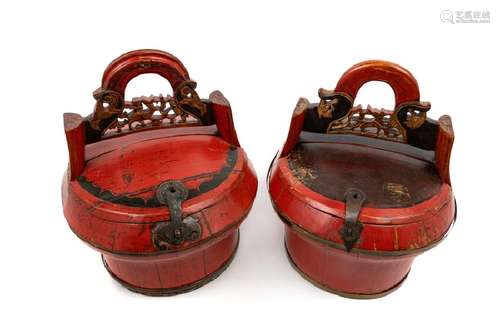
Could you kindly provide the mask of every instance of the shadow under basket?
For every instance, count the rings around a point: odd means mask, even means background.
[[[305,99],[300,99],[294,112],[287,140],[271,165],[268,176],[268,188],[275,209],[285,225],[285,247],[292,265],[302,276],[322,289],[350,298],[376,298],[396,290],[407,277],[415,257],[438,244],[446,235],[456,218],[456,205],[449,176],[449,161],[454,137],[450,116],[443,116],[437,122],[426,117],[431,104],[420,101],[418,86],[413,76],[399,65],[382,61],[367,61],[353,66],[340,79],[335,90],[319,89],[320,104],[311,104]],[[393,89],[397,98],[394,111],[357,106],[353,107],[353,102],[360,87],[371,80],[387,82]]]
[[[132,291],[154,296],[178,294],[198,288],[216,278],[231,262],[237,249],[239,237],[239,227],[251,209],[257,188],[256,175],[245,153],[239,144],[233,123],[230,105],[220,92],[213,92],[208,100],[201,100],[195,91],[196,86],[180,61],[168,53],[156,50],[138,50],[123,55],[112,62],[104,72],[101,87],[93,93],[96,103],[94,112],[86,118],[76,114],[64,114],[64,123],[70,158],[70,164],[63,180],[62,191],[64,214],[72,231],[82,240],[101,253],[104,265],[113,278]],[[157,73],[169,81],[174,95],[144,96],[125,101],[124,94],[128,81],[142,73]]]

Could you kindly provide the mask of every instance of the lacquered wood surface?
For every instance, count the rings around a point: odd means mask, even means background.
[[[156,251],[151,240],[150,232],[154,223],[169,220],[169,212],[167,207],[132,207],[108,202],[96,197],[83,188],[78,181],[65,180],[63,187],[63,196],[64,212],[72,229],[84,240],[101,249],[121,253],[152,253]],[[236,148],[238,159],[233,170],[224,182],[212,190],[187,200],[183,204],[183,215],[196,215],[202,223],[202,235],[195,243],[201,242],[230,228],[236,228],[250,208],[256,193],[257,184],[255,173],[249,164],[244,153],[240,148]],[[194,135],[157,139],[150,142],[160,141],[162,145],[146,147],[161,151],[165,149],[170,152],[169,158],[156,160],[164,167],[156,169],[166,177],[173,179],[198,175],[205,170],[210,172],[210,164],[216,168],[222,166],[230,145],[215,136]],[[131,172],[122,166],[126,165],[127,158],[120,169],[114,169],[107,162],[112,158],[103,160],[104,165],[95,172],[102,180],[95,181],[106,189],[126,190],[126,182],[121,175]],[[138,176],[134,190],[152,188],[144,193],[153,193],[155,177],[150,171],[151,165],[139,159],[132,161],[142,163],[133,170]],[[99,157],[116,154],[120,166],[123,149],[118,148]],[[185,151],[190,148],[172,149],[177,145],[181,148],[186,145],[190,146],[190,142],[199,146],[192,146],[193,155]],[[128,148],[135,152],[132,157],[141,155],[134,144]],[[195,187],[199,182],[195,177],[192,181],[188,179],[187,184]],[[221,145],[225,151],[210,149],[211,145]],[[190,247],[193,242],[187,242],[182,247]],[[118,181],[121,188],[112,188]],[[126,143],[127,135],[121,140]],[[158,184],[166,179],[157,180]],[[105,172],[110,167],[109,175]]]
[[[239,144],[233,122],[230,104],[219,91],[212,93],[209,100],[200,100],[194,90],[196,83],[191,81],[183,64],[171,54],[157,50],[137,50],[125,54],[114,60],[104,72],[101,87],[93,94],[97,101],[93,114],[85,118],[75,114],[65,114],[65,130],[69,150],[70,166],[63,180],[62,193],[64,213],[71,229],[80,239],[104,254],[105,265],[115,279],[134,291],[156,295],[185,292],[198,287],[217,276],[229,263],[236,249],[238,238],[238,228],[250,210],[257,191],[257,178],[249,160]],[[147,114],[142,108],[123,114],[125,89],[131,79],[143,73],[156,73],[167,79],[171,85],[177,100],[169,98],[176,108],[159,110],[164,117],[167,112],[173,112],[182,121],[161,122],[146,118],[150,126],[140,123]],[[159,185],[172,180],[180,183],[188,196],[182,200],[180,213],[183,220],[188,216],[198,224],[199,234],[194,238],[160,247],[152,240],[156,225],[171,223],[170,211],[165,203],[160,203],[155,193]],[[199,113],[199,123],[187,124],[182,118],[187,116],[180,105],[190,106]],[[119,117],[129,117],[128,122],[138,121],[141,126],[116,127]],[[105,133],[114,123],[115,129],[111,136]],[[115,99],[99,100],[109,95]]]
[[[391,208],[363,207],[360,212],[359,221],[365,225],[359,242],[354,248],[372,251],[392,251],[411,250],[425,247],[441,239],[448,230],[453,221],[455,206],[451,190],[447,184],[443,184],[437,194],[428,200],[413,206],[402,208]],[[289,169],[286,159],[282,158],[278,160],[271,174],[269,184],[269,191],[276,210],[290,222],[296,224],[321,239],[342,245],[343,242],[339,232],[344,223],[345,211],[345,202],[337,200],[333,200],[309,189],[296,178]]]
[[[122,281],[133,288],[142,289],[152,289],[151,294],[155,293],[159,294],[178,289],[186,289],[191,285],[203,280],[219,270],[223,270],[224,265],[229,261],[236,251],[238,243],[238,230],[232,230],[209,242],[193,249],[179,253],[166,254],[152,257],[120,256],[110,253],[104,253],[104,260],[108,268],[118,280]]]
[[[285,236],[286,249],[295,266],[315,283],[340,294],[346,294],[361,295],[356,297],[362,298],[362,295],[369,295],[380,294],[397,286],[408,274],[412,263],[417,254],[395,257],[386,256],[381,257],[359,254],[355,256],[340,249],[331,248],[306,237],[286,226]]]
[[[412,206],[428,199],[437,194],[441,185],[440,175],[432,162],[426,161],[407,155],[355,144],[343,143],[301,143],[296,146],[287,159],[290,171],[308,188],[328,198],[343,201],[347,189],[354,187],[360,187],[366,196],[364,207],[391,208],[400,208]]]
[[[356,64],[347,70],[338,81],[335,91],[347,94],[354,100],[358,92],[362,85],[370,81],[380,81],[385,82],[391,86],[395,94],[395,109],[400,105],[407,102],[420,101],[420,94],[418,84],[416,80],[410,72],[397,64],[386,61],[376,60],[370,60]]]
[[[268,176],[268,187],[273,205],[286,227],[286,247],[292,262],[302,275],[324,289],[346,295],[359,295],[363,298],[381,296],[395,288],[406,277],[414,257],[439,243],[446,235],[455,219],[456,207],[449,177],[449,160],[454,137],[450,117],[442,117],[439,122],[424,118],[420,131],[411,132],[411,140],[395,143],[376,138],[363,137],[364,133],[326,134],[325,115],[319,114],[318,105],[303,102],[299,112],[295,109],[285,145],[271,166]],[[320,95],[331,95],[338,99],[331,113],[341,106],[342,98],[347,96],[351,104],[363,84],[370,81],[384,81],[394,89],[396,105],[395,110],[410,103],[428,110],[429,104],[421,104],[418,84],[410,72],[396,64],[383,61],[367,61],[355,65],[346,71],[339,81],[334,91],[320,90]],[[347,251],[341,232],[345,224],[346,211],[345,192],[352,187],[366,195],[357,219],[362,225],[362,229],[351,250]],[[308,131],[303,131],[306,124],[303,116],[309,116]]]
[[[182,82],[190,79],[188,72],[180,60],[171,54],[160,50],[146,49],[128,52],[122,55],[109,64],[103,74],[101,87],[105,90],[112,90],[124,96],[127,84],[135,77],[142,74],[153,73],[160,75],[170,82],[174,90]]]

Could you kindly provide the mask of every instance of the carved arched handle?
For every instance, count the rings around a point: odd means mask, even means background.
[[[188,72],[180,60],[168,53],[160,50],[142,49],[144,50],[137,50],[126,53],[116,59],[108,65],[103,75],[101,88],[102,90],[113,91],[124,97],[126,87],[129,81],[140,74],[153,73],[160,75],[169,81],[174,91],[185,81],[190,80]]]
[[[426,118],[426,113],[430,108],[430,104],[426,102],[420,102],[420,95],[417,82],[410,72],[398,65],[387,61],[372,60],[359,63],[350,68],[343,74],[334,90],[319,89],[320,102],[316,110],[317,114],[309,118],[305,128],[333,134],[352,134],[402,142],[414,144],[415,131],[424,125]],[[386,82],[393,89],[395,96],[395,103],[394,112],[376,109],[369,106],[366,110],[360,107],[353,107],[354,100],[360,88],[366,83],[372,81],[379,81]]]
[[[145,49],[126,53],[111,62],[104,72],[101,86],[93,93],[96,101],[93,113],[84,118],[77,114],[64,114],[65,129],[70,155],[70,179],[74,180],[83,172],[85,165],[85,145],[94,143],[118,134],[123,135],[136,130],[156,129],[161,127],[192,126],[203,126],[216,125],[218,129],[218,135],[232,145],[239,146],[232,118],[231,108],[228,102],[219,91],[213,92],[208,101],[200,99],[196,91],[196,82],[190,80],[188,72],[182,63],[175,57],[169,53],[157,50]],[[155,73],[166,79],[172,87],[174,96],[145,96],[126,101],[124,96],[127,85],[134,77],[148,73]]]
[[[115,59],[104,71],[101,87],[94,92],[94,97],[96,101],[94,112],[89,121],[90,130],[87,134],[88,143],[98,141],[107,131],[109,135],[121,133],[123,129],[127,130],[144,129],[147,125],[151,128],[164,126],[165,122],[174,126],[184,122],[191,116],[195,119],[194,123],[207,125],[213,123],[205,105],[199,97],[196,91],[196,82],[190,80],[189,75],[183,64],[175,57],[167,52],[146,49],[129,52]],[[154,73],[163,77],[171,84],[173,91],[173,96],[155,96],[135,98],[131,101],[125,101],[125,92],[127,85],[134,77],[148,73]],[[123,121],[118,121],[119,117]]]
[[[374,60],[370,60],[359,63],[353,66],[345,72],[339,80],[336,87],[335,92],[342,93],[349,95],[353,101],[362,85],[371,81],[380,81],[385,82],[390,85],[394,92],[395,96],[395,106],[394,110],[403,103],[419,101],[420,97],[419,89],[417,81],[410,72],[397,64],[386,61]]]

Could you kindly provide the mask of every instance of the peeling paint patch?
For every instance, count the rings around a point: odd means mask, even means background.
[[[302,159],[300,150],[295,150],[290,153],[288,160],[289,164],[294,177],[302,183],[307,184],[311,181],[317,178],[317,176],[312,168],[306,165]]]
[[[399,203],[409,203],[411,200],[411,196],[408,189],[405,185],[397,183],[385,183],[383,186],[383,190],[386,196],[390,197],[392,201]]]

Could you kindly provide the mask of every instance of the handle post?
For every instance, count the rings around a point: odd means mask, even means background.
[[[81,115],[74,113],[66,113],[63,115],[64,125],[64,129],[67,141],[69,156],[69,177],[71,181],[75,180],[82,173],[85,166],[85,126],[83,117]]]
[[[438,130],[436,143],[435,156],[435,163],[440,176],[443,182],[451,185],[449,169],[452,148],[454,140],[454,133],[450,116],[444,115],[439,118],[438,125]]]
[[[292,119],[290,125],[288,134],[287,139],[281,151],[280,156],[281,157],[287,156],[299,141],[300,134],[303,128],[307,109],[308,109],[309,105],[309,101],[305,98],[300,98],[297,103],[292,115]]]
[[[234,125],[231,107],[228,100],[224,96],[220,91],[214,91],[209,95],[209,99],[211,103],[213,112],[215,119],[216,125],[219,131],[221,138],[233,145],[239,147],[240,145]]]

